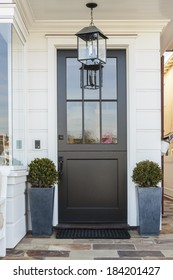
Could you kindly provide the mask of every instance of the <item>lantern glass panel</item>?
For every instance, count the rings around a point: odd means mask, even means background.
[[[106,63],[106,40],[101,36],[99,36],[98,41],[98,58],[101,62],[102,63]]]
[[[92,40],[86,41],[78,37],[78,60],[85,64],[88,64],[88,60],[94,60],[98,58],[98,41],[96,40]]]
[[[78,39],[78,60],[84,63],[84,62],[87,58],[87,46],[86,41],[82,40],[79,36]]]

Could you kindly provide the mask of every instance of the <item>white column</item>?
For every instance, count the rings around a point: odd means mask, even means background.
[[[0,170],[0,257],[4,257],[6,254],[6,203],[7,185],[7,177],[9,173],[9,170],[7,169],[2,169],[4,170]]]

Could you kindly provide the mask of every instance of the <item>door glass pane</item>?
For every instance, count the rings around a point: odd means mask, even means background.
[[[84,96],[85,100],[88,99],[99,99],[99,90],[97,89],[84,89]]]
[[[102,99],[117,99],[117,59],[115,58],[107,58],[107,61],[103,69],[103,84]]]
[[[113,144],[117,143],[117,102],[102,102],[102,138],[101,142],[107,144]]]
[[[67,95],[67,99],[82,99],[82,91],[80,87],[80,70],[79,70],[81,66],[79,62],[78,62],[76,58],[67,58],[66,61],[66,66],[67,76],[66,81]]]
[[[67,143],[70,144],[78,144],[82,143],[82,102],[67,102]]]
[[[84,132],[85,144],[89,144],[100,143],[100,109],[99,102],[85,102],[84,105]]]

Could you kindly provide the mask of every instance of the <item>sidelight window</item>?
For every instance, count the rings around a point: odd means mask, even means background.
[[[24,116],[24,46],[12,24],[1,23],[0,26],[0,165],[23,165],[24,163],[25,134],[24,131],[25,127]]]

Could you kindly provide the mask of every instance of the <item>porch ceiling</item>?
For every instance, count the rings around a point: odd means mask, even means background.
[[[98,5],[94,12],[94,22],[127,21],[159,21],[170,20],[169,24],[164,29],[162,33],[162,44],[165,49],[173,49],[173,0],[132,0],[120,0],[122,1],[114,0],[55,0],[24,0],[16,0],[16,1],[24,12],[23,15],[28,21],[31,27],[32,22],[37,23],[50,23],[62,21],[76,21],[87,21],[89,24],[90,18],[90,11],[85,7],[86,3],[91,2],[96,2]]]

